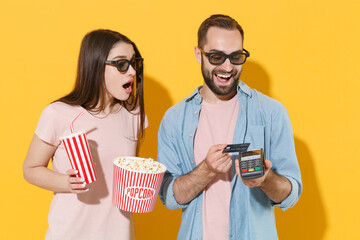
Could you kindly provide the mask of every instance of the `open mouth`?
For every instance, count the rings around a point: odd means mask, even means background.
[[[226,81],[226,82],[230,80],[232,76],[232,74],[215,74],[215,75],[219,80],[223,82]]]
[[[131,80],[129,81],[123,85],[123,87],[126,93],[129,94],[132,92],[132,87],[133,81]]]
[[[132,81],[128,82],[125,84],[123,86],[124,89],[127,89],[132,86],[132,82],[130,82]]]

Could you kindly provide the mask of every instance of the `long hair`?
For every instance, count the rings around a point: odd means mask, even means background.
[[[216,15],[213,15],[206,19],[201,25],[198,30],[198,47],[203,48],[206,43],[206,36],[209,28],[212,27],[216,27],[228,30],[232,30],[237,29],[240,33],[243,41],[244,37],[244,32],[242,28],[235,19],[231,18],[230,16],[219,14]]]
[[[99,29],[86,34],[82,41],[78,60],[77,73],[74,89],[68,94],[56,101],[64,102],[70,105],[79,105],[90,112],[98,113],[105,109],[105,104],[106,88],[104,79],[105,65],[104,61],[106,60],[110,51],[114,45],[120,42],[124,42],[132,45],[135,52],[135,58],[141,58],[141,55],[134,42],[133,42],[125,36],[117,32],[111,30]],[[117,103],[121,104],[127,111],[131,112],[138,107],[140,110],[132,114],[140,114],[139,139],[143,136],[145,117],[144,103],[143,82],[143,64],[136,70],[135,79],[136,79],[134,88],[130,96],[125,102],[114,98],[111,107]]]

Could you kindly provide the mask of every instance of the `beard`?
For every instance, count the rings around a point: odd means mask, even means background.
[[[205,68],[203,63],[202,61],[201,68],[202,74],[205,82],[206,84],[213,93],[219,96],[225,96],[230,94],[231,93],[236,89],[239,82],[240,75],[241,73],[241,69],[238,73],[238,71],[234,69],[230,72],[227,72],[215,69],[211,71],[211,72],[206,69]],[[213,76],[216,74],[228,74],[230,73],[232,75],[232,79],[230,85],[224,86],[217,86],[214,81]]]

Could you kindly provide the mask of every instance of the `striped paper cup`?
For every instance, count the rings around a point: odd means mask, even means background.
[[[74,133],[64,137],[59,138],[63,143],[65,147],[72,169],[78,170],[77,178],[78,177],[84,178],[86,184],[96,181],[96,176],[92,159],[87,139],[84,131],[80,132]]]
[[[114,159],[114,170],[113,193],[113,205],[118,208],[125,211],[137,213],[142,213],[151,212],[155,205],[160,187],[164,174],[166,170],[166,167],[160,163],[155,162],[163,167],[163,172],[149,173],[126,169],[122,167],[117,163],[118,159]],[[122,157],[127,158],[131,161],[141,160],[144,158],[130,157]]]

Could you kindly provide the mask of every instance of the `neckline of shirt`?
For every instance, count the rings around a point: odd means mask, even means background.
[[[99,113],[88,111],[90,110],[87,110],[81,106],[79,106],[81,110],[82,111],[87,114],[91,116],[92,117],[99,119],[104,119],[109,117],[116,116],[123,108],[123,106],[120,106],[116,111],[108,113],[99,112]]]
[[[202,102],[201,104],[204,106],[214,108],[220,108],[230,105],[234,104],[234,102],[236,102],[238,98],[238,92],[234,97],[228,100],[224,101],[220,101],[216,103],[211,103],[207,102],[203,97]]]

